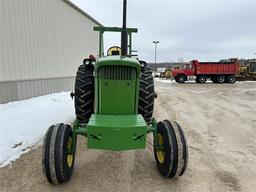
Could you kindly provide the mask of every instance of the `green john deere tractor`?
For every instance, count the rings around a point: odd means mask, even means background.
[[[66,124],[60,123],[49,127],[44,139],[42,164],[44,173],[49,182],[55,184],[59,184],[68,181],[71,177],[74,165],[77,138],[78,134],[87,137],[87,148],[96,149],[116,151],[143,149],[146,147],[146,139],[148,133],[153,133],[154,140],[153,145],[157,169],[163,177],[170,178],[175,178],[182,175],[185,171],[188,163],[188,145],[183,131],[177,122],[165,120],[158,122],[152,117],[155,97],[153,77],[151,71],[146,67],[146,63],[138,60],[131,57],[132,51],[132,47],[131,42],[133,33],[137,32],[137,29],[131,28],[126,28],[126,0],[124,0],[123,24],[123,28],[97,27],[93,29],[100,32],[100,43],[99,58],[95,60],[93,57],[84,60],[83,64],[78,68],[75,85],[75,93],[71,96],[75,96],[75,103],[76,119],[72,126]],[[103,57],[103,33],[107,31],[121,32],[122,36],[121,41],[121,48],[111,48],[108,56]],[[128,35],[129,37],[129,46],[128,43]]]

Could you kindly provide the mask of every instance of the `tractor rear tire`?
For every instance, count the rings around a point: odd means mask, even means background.
[[[161,150],[156,150],[158,149],[154,148],[154,153],[156,161],[156,164],[159,172],[163,177],[170,178],[175,178],[183,175],[187,168],[189,153],[188,144],[185,136],[183,131],[180,126],[177,122],[173,121],[163,120],[165,121],[162,121],[157,124],[158,142],[165,149]]]
[[[93,67],[89,65],[81,65],[78,69],[75,82],[75,109],[76,117],[80,124],[88,123],[88,122],[94,110],[94,82],[93,71]]]
[[[152,73],[149,68],[144,68],[144,69],[141,76],[140,81],[139,100],[138,107],[138,113],[142,115],[147,124],[150,124],[152,118],[154,106],[154,101],[156,94],[154,90],[154,82],[153,78]]]
[[[59,124],[50,126],[45,136],[43,146],[43,156],[42,161],[43,171],[47,179],[50,183],[57,184],[55,185],[60,184],[69,180],[72,174],[73,170],[75,154],[71,153],[73,154],[68,153],[68,151],[72,151],[72,131],[70,126],[62,123]]]

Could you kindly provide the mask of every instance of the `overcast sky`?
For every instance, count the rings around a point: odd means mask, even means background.
[[[210,60],[215,61],[226,58],[234,57],[243,58],[251,58],[256,57],[256,0],[153,0],[128,0],[128,12],[127,23],[128,27],[135,27],[139,29],[139,33],[134,35],[133,44],[133,49],[138,50],[139,58],[148,61],[154,61],[154,49],[153,40],[159,40],[157,60],[162,62],[169,61],[177,61],[178,58],[182,58],[186,61],[197,59],[202,61],[206,61]],[[105,26],[122,26],[122,0],[70,0]],[[114,45],[120,45],[120,36],[117,34],[107,34],[105,37],[105,48]]]

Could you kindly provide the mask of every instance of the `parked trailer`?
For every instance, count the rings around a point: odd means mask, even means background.
[[[239,72],[239,68],[240,70],[238,59],[231,59],[227,62],[200,62],[196,60],[194,60],[189,63],[185,64],[183,68],[179,69],[173,69],[172,73],[174,78],[176,82],[181,83],[185,83],[183,82],[187,81],[189,76],[196,76],[196,82],[199,83],[205,83],[207,79],[209,79],[213,81],[211,82],[218,83],[235,83],[236,81],[236,76]]]

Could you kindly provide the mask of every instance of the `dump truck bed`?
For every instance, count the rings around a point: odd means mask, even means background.
[[[230,63],[232,62],[198,62],[196,69],[196,75],[205,74],[237,74],[239,71],[239,66],[238,62]]]

